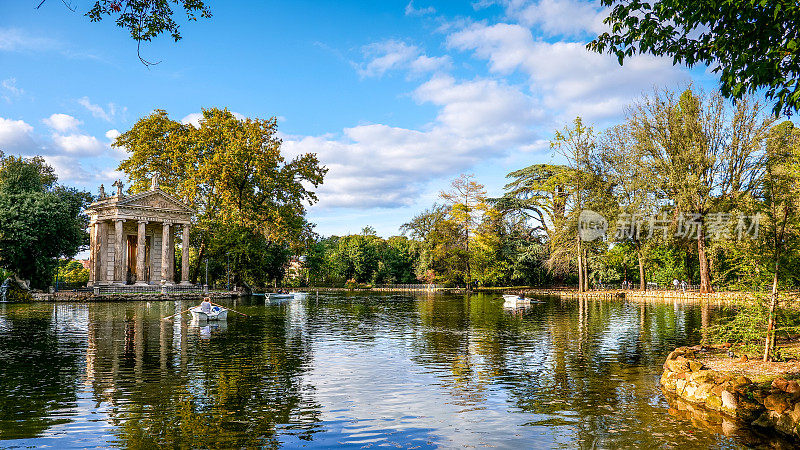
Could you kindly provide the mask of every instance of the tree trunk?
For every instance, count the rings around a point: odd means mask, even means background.
[[[644,263],[644,257],[642,248],[640,243],[637,243],[636,248],[637,248],[637,252],[639,271],[640,280],[639,287],[642,291],[646,290],[646,283]]]
[[[584,292],[584,277],[582,256],[581,241],[580,236],[578,236],[578,253],[577,251],[578,257],[577,261],[578,277],[578,292],[580,293]]]
[[[466,233],[465,247],[466,249],[466,290],[469,291],[471,290],[471,274],[469,246],[469,228],[468,223],[465,225]]]
[[[773,283],[771,295],[769,314],[767,328],[767,333],[765,341],[765,348],[763,357],[763,361],[767,362],[772,360],[772,355],[775,343],[774,329],[775,327],[775,311],[777,307],[778,300],[777,289],[779,265],[779,255],[775,254]]]
[[[583,278],[584,282],[584,290],[585,292],[589,290],[589,285],[588,262],[588,255],[587,257],[588,252],[585,248],[583,251],[583,264],[584,274]]]
[[[709,293],[713,292],[711,285],[708,260],[706,255],[705,244],[705,237],[703,227],[701,224],[698,231],[698,252],[700,275],[700,293]]]

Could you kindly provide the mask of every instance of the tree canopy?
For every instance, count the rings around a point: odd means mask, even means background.
[[[58,185],[56,173],[41,157],[25,158],[5,155],[0,151],[0,267],[11,272],[21,279],[30,281],[33,288],[44,288],[49,282],[60,257],[71,258],[89,243],[86,229],[89,220],[81,211],[92,200],[89,193]]]
[[[169,33],[175,42],[181,40],[180,26],[174,18],[173,4],[184,10],[188,21],[196,21],[198,17],[205,18],[210,18],[212,14],[210,10],[205,4],[204,0],[96,0],[92,6],[85,14],[92,22],[99,22],[107,17],[112,18],[117,26],[128,31],[131,37],[137,44],[137,53],[141,61],[147,65],[154,64],[141,57],[140,46],[142,42],[147,42],[164,33]],[[41,7],[47,0],[40,0],[36,9]],[[67,7],[73,9],[68,3],[64,2]]]
[[[613,8],[604,22],[612,31],[603,33],[586,46],[593,51],[616,55],[620,64],[627,58],[639,53],[673,57],[674,64],[685,64],[690,67],[698,63],[711,67],[712,71],[720,75],[720,90],[723,96],[738,99],[763,89],[767,98],[774,101],[774,112],[790,114],[800,106],[800,4],[793,0],[656,0],[652,1],[632,0],[601,0],[602,4]]]
[[[125,149],[131,155],[118,166],[132,181],[131,192],[140,192],[148,189],[152,175],[159,175],[162,190],[184,200],[198,212],[192,239],[200,251],[194,260],[194,280],[202,259],[209,257],[229,265],[236,280],[259,284],[275,276],[274,264],[255,260],[278,255],[287,259],[285,248],[299,248],[312,234],[312,227],[305,219],[305,208],[318,200],[313,190],[321,184],[327,169],[320,165],[315,154],[304,154],[287,161],[281,153],[281,141],[277,136],[277,119],[238,119],[229,110],[205,109],[199,127],[171,120],[165,111],[158,110],[140,120],[129,130],[118,137],[113,145]],[[236,238],[232,230],[258,238],[259,242]]]

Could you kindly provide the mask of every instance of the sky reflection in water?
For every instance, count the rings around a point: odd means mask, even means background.
[[[657,384],[664,358],[675,346],[698,343],[700,325],[713,319],[713,311],[695,306],[665,304],[644,306],[617,301],[550,300],[522,311],[503,310],[502,301],[487,295],[470,296],[312,295],[306,300],[264,307],[263,297],[240,300],[235,307],[252,317],[231,317],[224,326],[198,327],[186,321],[161,321],[162,317],[187,308],[184,302],[0,305],[0,447],[34,446],[75,447],[101,446],[290,447],[326,447],[341,445],[357,448],[387,445],[409,448],[488,446],[507,448],[619,448],[676,447],[730,448],[767,443],[752,435],[724,436],[671,415]]]

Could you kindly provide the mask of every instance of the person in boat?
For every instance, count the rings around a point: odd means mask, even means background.
[[[206,296],[201,303],[200,307],[200,311],[206,314],[210,314],[212,305],[211,306],[210,298]]]

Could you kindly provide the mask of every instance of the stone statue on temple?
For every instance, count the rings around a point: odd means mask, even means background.
[[[120,181],[122,180],[117,180],[111,185],[114,186],[117,188],[117,197],[121,198],[123,195],[122,190],[123,192],[123,183]]]
[[[159,189],[159,181],[158,174],[154,174],[152,177],[151,182],[151,190],[154,191],[158,189]]]
[[[99,188],[99,194],[98,199],[101,200],[106,198],[106,194],[105,189],[103,184],[101,184]]]

